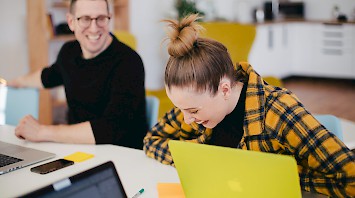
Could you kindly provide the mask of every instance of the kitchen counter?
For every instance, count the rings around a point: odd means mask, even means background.
[[[302,23],[315,23],[332,24],[336,25],[341,24],[355,24],[355,21],[348,21],[344,22],[333,20],[314,20],[302,19],[297,18],[293,19],[281,19],[269,21],[265,21],[260,23],[253,23],[251,24],[260,25],[266,25],[278,23],[295,23],[293,22]]]

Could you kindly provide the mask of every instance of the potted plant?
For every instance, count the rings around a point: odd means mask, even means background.
[[[178,13],[178,18],[180,19],[189,14],[199,13],[201,17],[202,16],[204,15],[204,13],[196,8],[196,4],[194,0],[176,0],[175,7],[177,9]]]

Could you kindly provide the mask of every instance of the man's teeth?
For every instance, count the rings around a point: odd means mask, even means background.
[[[205,121],[198,121],[200,122],[196,122],[197,124],[201,124]]]
[[[91,40],[97,40],[99,37],[99,35],[95,35],[97,36],[89,36],[87,37]]]

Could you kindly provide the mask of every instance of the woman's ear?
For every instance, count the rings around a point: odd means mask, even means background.
[[[222,79],[219,86],[219,92],[221,93],[225,100],[228,100],[231,94],[231,85],[230,81],[226,79]]]

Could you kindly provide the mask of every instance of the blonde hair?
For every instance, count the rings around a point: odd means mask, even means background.
[[[165,84],[169,90],[172,86],[183,87],[191,87],[200,92],[210,91],[213,96],[217,93],[220,80],[224,77],[229,78],[234,86],[237,79],[232,61],[226,47],[222,44],[214,40],[205,38],[200,38],[199,33],[204,28],[195,21],[201,18],[196,13],[185,17],[180,22],[173,20],[162,20],[168,23],[167,36],[170,41],[168,45],[168,52],[170,55],[165,72]]]

